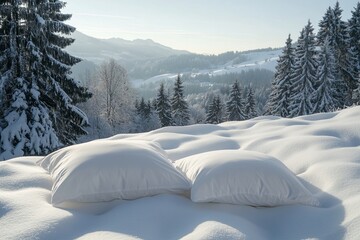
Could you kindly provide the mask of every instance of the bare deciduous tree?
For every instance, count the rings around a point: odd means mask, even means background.
[[[104,111],[105,117],[108,121],[110,125],[114,126],[126,120],[126,108],[132,101],[131,87],[130,88],[126,70],[112,58],[102,64],[100,67],[99,72],[100,88],[104,98]]]

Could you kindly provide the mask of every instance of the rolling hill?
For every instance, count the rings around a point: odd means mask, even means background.
[[[74,67],[73,71],[75,75],[81,73],[86,69],[94,69],[94,64],[98,65],[105,60],[109,58],[113,58],[126,68],[131,80],[137,80],[141,82],[145,80],[163,79],[169,76],[171,78],[179,73],[184,74],[189,74],[195,78],[199,75],[204,75],[215,76],[234,73],[238,73],[244,70],[255,69],[266,69],[274,72],[278,56],[281,52],[281,49],[274,49],[270,48],[253,50],[242,52],[228,52],[217,55],[206,55],[191,53],[187,51],[173,49],[150,40],[141,40],[139,39],[131,41],[118,38],[104,39],[99,39],[88,36],[79,32],[76,32],[71,36],[77,40],[70,46],[66,50],[73,55],[81,58],[85,61]]]

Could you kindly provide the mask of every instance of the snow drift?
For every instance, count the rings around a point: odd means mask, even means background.
[[[229,122],[218,125],[199,125],[163,128],[149,133],[117,135],[106,140],[110,141],[123,139],[155,142],[165,151],[170,160],[177,161],[199,154],[209,154],[225,150],[243,150],[262,153],[278,159],[297,176],[300,181],[320,202],[320,207],[293,205],[274,207],[252,207],[244,205],[215,203],[194,203],[188,197],[169,193],[127,201],[123,200],[95,203],[70,203],[60,208],[52,207],[51,202],[52,177],[43,169],[35,164],[42,157],[23,157],[0,163],[0,239],[181,239],[360,239],[360,108],[354,107],[339,112],[318,114],[289,119],[274,117],[262,117],[240,122]]]

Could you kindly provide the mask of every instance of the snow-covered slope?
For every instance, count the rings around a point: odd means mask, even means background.
[[[75,204],[67,209],[55,208],[50,204],[51,186],[51,179],[47,172],[34,163],[42,157],[20,158],[0,163],[0,239],[181,239],[342,239],[360,239],[360,113],[360,107],[353,107],[339,112],[313,115],[289,119],[268,116],[241,122],[229,122],[218,125],[199,125],[163,128],[149,133],[118,135],[108,139],[142,139],[157,142],[167,153],[172,160],[176,161],[191,155],[204,152],[221,151],[225,149],[240,149],[264,153],[280,159],[320,201],[321,207],[297,205],[268,208],[256,208],[248,206],[208,203],[194,203],[188,198],[183,196],[167,194],[127,201],[116,201],[94,204]]]
[[[202,75],[216,76],[234,73],[238,73],[249,70],[254,69],[266,69],[274,72],[277,64],[278,57],[282,51],[278,49],[276,50],[272,50],[260,52],[253,52],[244,54],[248,60],[239,64],[234,64],[230,62],[224,65],[211,69],[205,69],[189,72],[181,72],[180,75],[186,74],[190,74],[191,78],[196,78],[197,76]],[[165,74],[157,75],[147,79],[139,79],[131,81],[134,87],[139,87],[145,84],[152,84],[156,83],[159,84],[160,82],[169,81],[173,82],[177,77],[179,73],[167,73]]]
[[[203,75],[216,76],[228,74],[237,73],[254,69],[266,69],[274,72],[276,67],[278,58],[281,53],[282,49],[270,49],[272,50],[254,51],[250,51],[243,54],[247,61],[237,64],[236,64],[231,61],[223,65],[215,67],[211,69],[205,69],[197,70],[190,72],[183,71],[179,74],[190,74],[192,78],[195,78],[199,75]],[[174,81],[179,73],[168,73],[159,75],[146,79],[133,80],[132,82],[135,87],[139,87],[143,84],[148,84],[157,83],[165,81]]]
[[[241,72],[241,71],[259,68],[260,69],[265,69],[275,71],[275,66],[276,68],[278,58],[281,53],[282,49],[270,49],[272,50],[254,51],[250,51],[242,55],[248,60],[239,64],[234,64],[230,62],[223,66],[216,69],[210,70],[203,70],[198,73],[193,73],[196,74],[222,75],[225,74]]]

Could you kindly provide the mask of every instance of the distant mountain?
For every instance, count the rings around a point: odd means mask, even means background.
[[[113,58],[125,62],[130,62],[144,60],[163,58],[175,55],[189,54],[188,51],[177,50],[164,46],[149,39],[147,40],[141,40],[139,39],[131,41],[119,38],[103,39],[99,39],[89,36],[77,31],[70,36],[76,40],[71,46],[65,49],[73,55],[95,63],[99,63],[108,58]]]
[[[253,50],[241,52],[228,52],[217,55],[204,55],[191,53],[187,51],[173,49],[150,40],[141,40],[139,39],[131,41],[118,38],[103,39],[99,39],[88,36],[79,32],[75,32],[72,36],[76,41],[70,46],[66,50],[73,55],[81,58],[85,60],[73,67],[73,72],[76,78],[83,78],[84,73],[88,71],[92,71],[102,62],[108,58],[113,58],[126,68],[131,80],[137,80],[135,85],[139,85],[144,81],[148,82],[160,80],[165,80],[171,75],[170,79],[177,75],[178,73],[190,75],[195,78],[199,75],[217,76],[221,75],[238,73],[252,69],[264,69],[274,71],[278,57],[282,50],[269,48]]]

